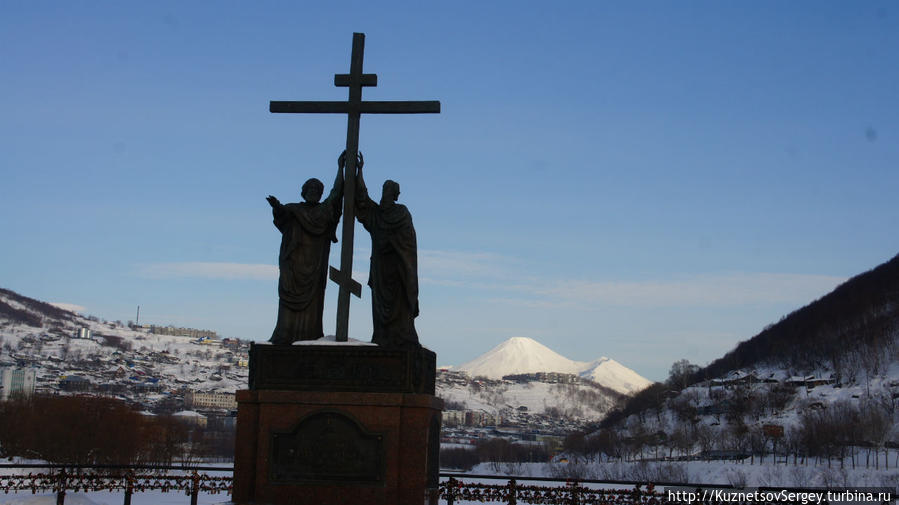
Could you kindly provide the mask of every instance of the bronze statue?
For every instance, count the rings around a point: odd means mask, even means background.
[[[338,159],[338,172],[332,190],[326,199],[320,202],[324,189],[323,183],[315,178],[308,179],[302,186],[301,195],[305,202],[282,204],[273,196],[266,197],[272,208],[275,225],[282,234],[279,261],[280,272],[278,289],[279,303],[277,323],[270,340],[273,344],[290,344],[295,341],[320,339],[323,335],[322,320],[325,286],[327,280],[329,255],[331,242],[337,242],[336,228],[340,219],[344,180],[343,175],[344,153]]]
[[[373,343],[383,346],[402,348],[420,348],[414,320],[418,315],[417,241],[411,215],[405,206],[396,202],[400,192],[399,184],[389,179],[384,183],[380,204],[370,200],[362,175],[361,153],[357,176],[356,217],[370,234],[372,241],[372,249],[368,284],[372,291]]]

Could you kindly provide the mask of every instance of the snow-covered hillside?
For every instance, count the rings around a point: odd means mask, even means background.
[[[615,406],[619,396],[588,383],[572,384],[556,384],[534,381],[519,383],[508,381],[473,381],[467,385],[444,382],[442,375],[438,375],[437,395],[447,402],[448,408],[456,409],[458,405],[463,405],[465,410],[481,412],[508,420],[522,416],[522,411],[529,416],[540,415],[550,416],[558,420],[568,419],[584,422],[598,421],[611,409]]]
[[[232,392],[247,385],[246,342],[231,341],[230,346],[217,339],[202,339],[149,333],[146,329],[128,327],[116,322],[108,322],[70,312],[0,289],[0,365],[35,368],[37,375],[37,391],[53,392],[60,389],[62,381],[76,377],[87,382],[77,389],[105,391],[134,399],[140,394],[143,403],[149,406],[179,390]],[[79,330],[90,330],[90,338],[77,338]]]
[[[533,339],[524,337],[512,337],[484,354],[454,369],[464,371],[473,377],[482,376],[492,379],[499,379],[508,375],[547,372],[564,373],[577,375],[624,394],[629,394],[649,386],[651,382],[630,369],[607,357],[602,357],[590,362],[582,362],[568,359]]]
[[[92,391],[119,396],[141,404],[150,410],[179,408],[184,395],[189,391],[230,393],[247,387],[247,342],[200,339],[151,333],[144,329],[84,316],[0,289],[0,365],[35,368],[37,375],[36,385],[39,392]],[[556,432],[576,429],[602,418],[622,397],[650,384],[647,380],[611,359],[601,358],[591,362],[580,362],[567,359],[532,339],[513,338],[453,372],[437,374],[437,395],[448,401],[448,410],[469,411],[487,414],[513,425],[542,426]],[[503,375],[532,373],[536,376],[501,381]],[[90,338],[77,338],[84,330],[90,330]],[[74,389],[69,383],[74,377],[81,381]],[[495,377],[482,381],[478,376]]]

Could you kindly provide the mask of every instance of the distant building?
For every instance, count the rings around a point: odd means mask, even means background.
[[[501,417],[481,411],[461,410],[445,410],[442,415],[442,421],[445,426],[495,426],[501,423]]]
[[[89,391],[93,389],[93,384],[87,378],[75,375],[63,376],[59,382],[59,389],[63,391],[72,392],[78,392]]]
[[[91,330],[83,327],[76,330],[74,336],[73,334],[73,338],[80,339],[91,339]]]
[[[240,350],[241,346],[241,341],[236,338],[224,338],[221,342],[222,346],[230,349],[236,351]]]
[[[21,395],[27,398],[33,396],[35,388],[36,373],[34,369],[9,367],[2,368],[2,390],[0,390],[0,398],[4,401],[8,400],[11,396]]]
[[[199,408],[222,409],[227,409],[232,410],[237,408],[235,393],[231,392],[206,392],[188,391],[185,395],[184,403],[187,408]]]
[[[497,426],[502,421],[498,417],[482,411],[466,411],[464,424],[470,426]]]
[[[581,378],[574,374],[554,372],[537,372],[535,373],[514,374],[502,376],[503,380],[520,383],[525,383],[533,381],[555,384],[577,384],[581,383]]]
[[[451,426],[461,425],[465,423],[465,411],[459,410],[445,410],[442,414],[442,421],[444,425]]]
[[[149,325],[150,333],[160,335],[182,336],[192,338],[217,339],[217,336],[216,332],[209,330],[169,326],[163,326]]]

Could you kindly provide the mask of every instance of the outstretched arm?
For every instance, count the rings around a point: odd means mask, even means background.
[[[266,199],[272,207],[273,222],[278,229],[283,233],[284,229],[286,210],[284,206],[276,197],[269,195]]]

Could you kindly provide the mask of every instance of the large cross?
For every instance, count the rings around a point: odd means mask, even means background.
[[[361,101],[362,86],[377,86],[377,74],[363,74],[364,33],[353,33],[350,74],[335,74],[334,86],[349,87],[349,97],[347,102],[329,101],[270,101],[270,113],[338,113],[347,114],[348,118],[345,165],[344,203],[341,252],[341,270],[330,267],[330,279],[339,285],[336,331],[336,341],[347,341],[350,298],[351,293],[361,298],[361,285],[351,278],[355,217],[354,210],[356,178],[356,166],[360,119],[361,113],[380,113],[385,114],[408,113],[440,113],[440,101]]]

